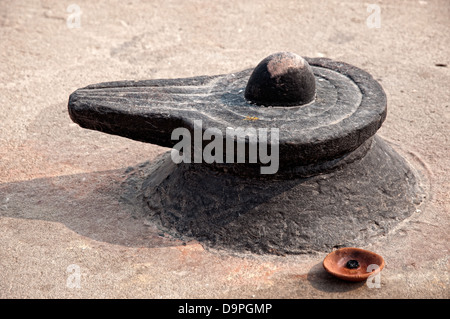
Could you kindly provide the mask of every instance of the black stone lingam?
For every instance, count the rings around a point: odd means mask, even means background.
[[[270,106],[293,106],[304,105],[314,100],[316,87],[314,75],[307,61],[298,55],[288,52],[281,52],[272,55],[266,58],[259,63],[253,71],[248,81],[245,92],[245,98],[255,104]]]
[[[68,107],[71,118],[82,127],[172,148],[179,142],[171,137],[176,128],[185,128],[194,135],[197,121],[201,121],[203,133],[212,128],[218,141],[228,142],[227,128],[242,128],[248,130],[246,138],[233,140],[234,151],[238,149],[240,143],[245,145],[244,162],[227,164],[225,151],[221,161],[196,163],[195,157],[198,147],[192,146],[192,162],[175,164],[168,152],[148,168],[148,176],[143,184],[143,203],[147,208],[149,218],[171,234],[196,239],[210,246],[260,253],[302,253],[312,251],[327,251],[334,247],[363,245],[381,235],[385,235],[397,224],[412,214],[421,200],[421,191],[415,172],[394,150],[375,134],[386,117],[386,97],[382,88],[367,72],[348,64],[321,58],[303,58],[287,51],[268,56],[255,68],[231,74],[175,79],[110,82],[90,85],[71,94]],[[265,163],[259,159],[255,162],[250,161],[250,149],[255,142],[260,147],[265,141],[270,150],[278,150],[279,167],[275,174],[261,174],[261,168]],[[252,132],[276,127],[280,132],[277,140],[252,136]],[[212,140],[203,140],[200,151]]]

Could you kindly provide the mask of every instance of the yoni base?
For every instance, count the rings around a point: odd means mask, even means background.
[[[169,152],[152,165],[151,172],[143,184],[144,199],[150,219],[168,232],[184,238],[193,238],[208,246],[256,253],[293,254],[330,250],[334,247],[349,246],[362,246],[389,232],[393,227],[413,213],[424,198],[417,176],[407,162],[379,137],[375,136],[368,152],[363,158],[330,172],[310,177],[296,177],[289,179],[243,177],[217,170],[201,164],[173,164]]]

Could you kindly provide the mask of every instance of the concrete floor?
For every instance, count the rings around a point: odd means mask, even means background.
[[[75,1],[43,1],[0,1],[0,242],[0,298],[449,298],[449,174],[450,89],[450,5],[447,0],[407,1],[372,1],[380,11],[380,28],[370,28],[375,22],[366,1],[148,1]],[[392,232],[365,247],[383,256],[387,265],[382,272],[380,289],[341,281],[324,272],[321,263],[326,253],[292,256],[261,256],[208,249],[195,241],[183,242],[163,234],[145,219],[141,206],[120,199],[130,198],[131,183],[145,175],[144,164],[168,149],[83,129],[72,123],[67,114],[68,95],[79,87],[103,81],[169,78],[228,73],[255,66],[263,57],[278,51],[291,51],[304,56],[333,58],[363,68],[380,81],[388,96],[388,117],[379,132],[420,174],[427,197],[421,206]],[[78,21],[76,9],[82,10]]]

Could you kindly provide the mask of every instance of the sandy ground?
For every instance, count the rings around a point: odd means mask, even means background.
[[[179,0],[164,1],[2,1],[0,7],[0,298],[449,298],[449,203],[450,61],[450,4],[447,0],[407,1],[186,1]],[[169,238],[146,221],[139,206],[119,200],[129,188],[130,175],[142,173],[138,166],[168,150],[156,146],[82,129],[70,121],[67,112],[68,95],[77,88],[103,81],[169,78],[228,73],[255,66],[263,57],[278,51],[290,51],[308,57],[326,57],[346,62],[367,70],[381,83],[388,97],[388,117],[378,134],[388,141],[421,175],[427,197],[423,205],[394,231],[366,247],[382,255],[387,263],[381,275],[381,288],[369,288],[365,283],[349,284],[329,276],[320,265],[326,253],[294,256],[261,256],[238,254],[208,249],[196,242],[183,242]],[[366,10],[370,3],[380,7],[380,28],[369,28],[367,20],[372,13]],[[80,20],[74,19],[72,8],[81,10]]]

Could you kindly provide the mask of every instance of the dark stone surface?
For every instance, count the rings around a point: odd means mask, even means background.
[[[95,84],[75,91],[69,98],[69,113],[72,119],[82,127],[172,148],[179,140],[171,140],[172,131],[183,126],[193,133],[195,120],[202,120],[202,129],[215,128],[222,132],[222,139],[226,140],[226,128],[279,128],[279,170],[276,175],[262,176],[259,170],[260,163],[226,164],[215,163],[175,164],[168,154],[153,166],[141,190],[150,218],[164,230],[176,236],[194,238],[210,246],[257,253],[303,253],[313,251],[328,251],[334,247],[364,245],[376,238],[385,234],[415,211],[415,205],[420,203],[420,190],[415,176],[406,162],[375,134],[386,117],[386,96],[380,85],[366,72],[348,64],[327,59],[307,59],[315,76],[316,97],[314,101],[305,105],[278,107],[263,107],[248,102],[243,95],[253,68],[233,74],[177,79],[114,82]],[[250,135],[245,142],[249,147]],[[204,147],[210,141],[202,141]]]
[[[175,128],[186,127],[193,132],[195,120],[202,120],[203,130],[213,126],[223,132],[224,140],[226,128],[279,128],[279,141],[280,167],[316,165],[341,157],[355,150],[377,131],[386,117],[386,96],[380,85],[366,72],[348,64],[321,58],[311,59],[305,58],[310,64],[316,79],[316,88],[317,96],[314,102],[307,105],[296,107],[263,107],[248,103],[243,95],[252,69],[233,74],[179,79],[111,82],[91,85],[77,90],[70,96],[68,106],[71,119],[83,127],[171,148],[178,142],[171,140],[171,133]],[[245,120],[249,118],[257,119],[252,121]]]
[[[142,189],[150,218],[168,233],[185,239],[194,238],[209,246],[257,253],[290,254],[306,253],[314,251],[331,251],[334,247],[349,246],[363,246],[379,237],[385,235],[400,222],[412,214],[423,198],[415,175],[402,158],[380,138],[375,136],[369,151],[365,157],[331,173],[305,178],[294,178],[287,180],[274,180],[269,183],[263,179],[243,177],[212,170],[202,164],[173,164],[168,153],[155,164]]]
[[[312,102],[315,97],[315,78],[311,68],[306,60],[295,54],[288,52],[280,52],[271,55],[263,60],[256,66],[251,75],[247,84],[245,92],[245,98],[255,104],[266,106],[294,106],[303,105]]]

